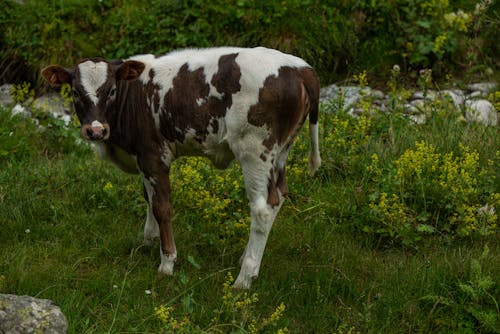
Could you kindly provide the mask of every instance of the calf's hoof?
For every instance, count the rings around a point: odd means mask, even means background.
[[[158,269],[158,273],[164,275],[173,275],[173,270],[176,259],[176,254],[172,254],[174,255],[162,255],[161,258],[161,263]]]
[[[246,276],[246,277],[240,274],[232,286],[232,288],[242,290],[246,290],[250,289],[253,278],[249,276]]]

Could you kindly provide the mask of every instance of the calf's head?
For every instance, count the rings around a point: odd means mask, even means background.
[[[44,68],[41,72],[43,78],[53,86],[59,86],[66,83],[71,85],[73,96],[73,100],[77,114],[81,124],[81,136],[88,140],[99,141],[109,139],[111,129],[106,119],[106,115],[113,112],[116,108],[117,86],[117,82],[121,80],[133,80],[139,77],[144,69],[145,65],[140,62],[131,60],[118,63],[111,63],[99,58],[82,60],[79,64],[71,68],[65,68],[59,65],[50,65]]]

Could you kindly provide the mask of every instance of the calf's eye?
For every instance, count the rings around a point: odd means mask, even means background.
[[[108,96],[110,97],[114,97],[116,94],[116,88],[112,88],[109,93]]]

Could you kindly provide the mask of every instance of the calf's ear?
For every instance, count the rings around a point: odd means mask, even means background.
[[[59,86],[65,83],[71,83],[71,77],[70,72],[66,69],[59,65],[50,65],[42,69],[41,73],[43,78],[53,86]]]
[[[133,60],[129,60],[122,63],[122,64],[118,66],[116,74],[116,79],[121,80],[132,80],[136,79],[140,76],[143,71],[145,67],[145,64],[141,62]]]

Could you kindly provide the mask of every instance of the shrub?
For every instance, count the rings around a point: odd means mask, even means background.
[[[247,237],[247,232],[250,218],[241,170],[238,164],[233,164],[226,170],[219,171],[213,168],[211,162],[204,158],[198,157],[191,157],[178,160],[172,165],[171,176],[174,199],[174,207],[180,207],[184,208],[181,219],[187,222],[189,227],[194,229],[200,217],[212,228],[206,229],[214,232],[206,236],[208,242],[218,247],[224,248],[229,243],[239,242],[244,247]]]
[[[287,327],[280,327],[286,308],[285,303],[280,303],[270,315],[266,317],[256,311],[256,306],[259,301],[259,294],[239,291],[232,288],[232,284],[234,280],[231,272],[228,272],[222,288],[222,301],[213,312],[213,316],[207,329],[202,328],[189,318],[189,312],[190,307],[184,307],[188,310],[187,314],[178,314],[173,306],[161,305],[155,307],[155,316],[162,324],[166,330],[178,333],[227,333],[230,329],[237,332],[248,333],[258,333],[273,332],[283,334],[288,332]]]
[[[469,1],[453,4],[446,0],[358,1],[350,0],[332,3],[313,0],[296,0],[259,2],[244,0],[233,0],[224,2],[195,0],[183,1],[164,1],[156,0],[145,2],[136,0],[124,2],[114,0],[94,1],[67,0],[47,2],[29,0],[21,2],[6,0],[0,13],[0,69],[0,80],[25,80],[21,69],[33,73],[28,77],[37,77],[40,69],[51,62],[69,66],[84,57],[102,56],[110,59],[123,58],[139,53],[161,54],[176,48],[230,45],[249,47],[259,45],[275,48],[301,56],[315,67],[323,82],[332,82],[365,68],[378,73],[396,63],[404,65],[403,70],[431,67],[439,75],[450,69],[469,69],[475,73],[479,70],[485,73],[488,66],[495,68],[495,57],[498,53],[497,32],[498,17],[493,14],[498,4],[484,0],[474,8],[475,2]]]
[[[498,47],[489,39],[485,39],[479,36],[490,36],[494,27],[498,22],[498,16],[493,15],[498,4],[488,0],[477,2],[462,1],[458,3],[445,0],[412,0],[391,2],[387,1],[369,2],[360,2],[357,6],[363,14],[366,33],[377,37],[373,45],[367,43],[368,48],[376,55],[389,55],[394,63],[403,64],[412,68],[431,68],[437,73],[442,74],[451,69],[450,64],[468,63],[470,71],[470,64],[495,66],[491,52]],[[477,47],[480,43],[484,47]],[[399,50],[390,52],[386,50]],[[381,48],[386,48],[385,53]]]
[[[385,173],[381,171],[377,155],[374,154],[369,170],[378,184],[378,189],[370,195],[370,208],[373,226],[366,227],[365,230],[388,235],[394,238],[401,238],[403,242],[411,244],[425,234],[443,234],[462,237],[473,234],[488,235],[496,232],[497,216],[494,208],[498,206],[499,193],[485,191],[484,183],[490,178],[494,178],[490,171],[480,166],[478,152],[461,145],[461,156],[456,156],[452,153],[438,153],[435,147],[422,141],[416,143],[415,148],[407,150],[388,167],[384,167]],[[384,174],[383,184],[380,174]]]

